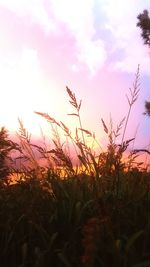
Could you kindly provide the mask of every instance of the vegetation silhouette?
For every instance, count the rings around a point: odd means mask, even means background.
[[[150,19],[148,10],[144,10],[142,14],[141,12],[137,17],[138,20],[137,27],[140,27],[141,31],[142,31],[141,36],[143,40],[145,45],[148,45],[149,49],[150,47]],[[144,114],[150,116],[150,103],[149,101],[145,101],[145,110]]]
[[[150,266],[150,225],[149,221],[150,215],[150,175],[148,167],[137,161],[138,155],[133,149],[135,138],[126,139],[126,132],[132,107],[136,102],[139,91],[139,68],[138,68],[133,86],[127,96],[128,108],[127,114],[114,130],[112,118],[108,126],[102,118],[102,125],[108,141],[107,148],[103,151],[94,133],[84,128],[80,114],[81,104],[77,99],[74,93],[67,87],[66,88],[70,103],[75,110],[70,115],[79,120],[74,134],[62,121],[57,120],[46,113],[36,112],[37,116],[42,116],[50,124],[53,135],[52,141],[49,146],[45,142],[43,147],[33,143],[30,135],[25,128],[21,120],[19,119],[18,144],[13,143],[8,137],[7,132],[3,127],[0,141],[2,157],[1,163],[2,179],[0,190],[0,261],[2,267],[46,267],[50,266],[63,267],[99,267],[103,266],[110,267],[139,267]],[[14,185],[8,178],[10,174],[6,159],[12,149],[16,149],[16,161],[21,158],[21,167],[11,170],[20,173]],[[78,164],[74,165],[72,156],[69,152],[69,143],[74,149]],[[40,165],[36,151],[44,161],[46,165]],[[64,133],[66,141],[60,139]],[[118,136],[122,143],[117,142]],[[131,144],[132,149],[128,150]],[[97,146],[95,151],[94,144]]]
[[[149,12],[146,10],[144,10],[142,14],[141,12],[137,17],[138,21],[137,26],[140,27],[140,28],[142,31],[141,35],[144,42],[144,44],[148,45],[150,48],[150,21]]]
[[[3,182],[7,182],[7,179],[10,174],[12,171],[13,164],[13,160],[10,154],[11,154],[11,152],[15,150],[19,150],[19,148],[18,144],[10,140],[8,136],[8,130],[4,127],[3,126],[0,130],[0,182],[5,181]]]

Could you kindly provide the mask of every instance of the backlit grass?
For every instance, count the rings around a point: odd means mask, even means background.
[[[112,119],[107,126],[102,118],[102,125],[108,139],[107,149],[103,151],[93,132],[83,128],[80,114],[81,102],[77,100],[75,95],[68,87],[66,88],[70,103],[75,110],[69,115],[76,117],[78,121],[78,126],[75,133],[71,133],[67,125],[56,120],[46,113],[36,112],[36,114],[42,116],[52,127],[53,136],[50,147],[45,144],[42,148],[37,144],[32,144],[31,138],[21,120],[18,135],[18,144],[10,141],[7,134],[1,135],[0,144],[1,161],[0,206],[0,267],[23,267],[27,266],[44,267],[53,266],[64,267],[139,267],[150,266],[150,174],[147,168],[136,161],[139,151],[132,150],[128,152],[128,146],[134,142],[134,137],[126,141],[125,136],[132,107],[135,103],[139,92],[139,69],[138,69],[133,87],[127,97],[129,108],[126,115],[114,130]],[[16,167],[12,158],[11,165],[6,156],[10,156],[11,150],[17,150]],[[10,180],[10,175],[15,172],[18,176],[14,185]],[[61,140],[62,132],[66,138],[66,142]],[[39,161],[40,156],[43,160],[44,166]],[[118,145],[118,136],[122,143]],[[94,150],[94,143],[98,149]],[[91,141],[88,146],[88,137]]]

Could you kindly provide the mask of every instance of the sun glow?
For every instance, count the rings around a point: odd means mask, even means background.
[[[35,115],[34,111],[39,111],[51,113],[57,116],[58,112],[57,109],[57,105],[54,99],[59,99],[58,94],[56,89],[55,91],[56,86],[53,81],[51,84],[47,82],[44,76],[41,72],[36,53],[34,50],[24,50],[22,57],[18,62],[6,64],[5,66],[0,66],[1,80],[0,78],[1,96],[1,103],[0,108],[1,120],[1,124],[13,131],[18,128],[18,118],[24,121],[26,128],[37,136],[40,131],[39,125],[48,131],[48,126],[43,119],[36,115]],[[59,112],[63,113],[63,104],[61,107],[59,104]],[[53,93],[51,97],[50,91]]]

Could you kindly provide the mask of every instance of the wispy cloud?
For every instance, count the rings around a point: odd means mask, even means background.
[[[95,37],[94,16],[94,0],[84,0],[68,1],[70,0],[59,1],[51,0],[52,8],[56,19],[63,23],[65,23],[73,36],[75,40],[76,44],[76,51],[78,60],[77,65],[77,69],[79,64],[82,64],[87,66],[91,72],[91,74],[95,74],[97,70],[103,66],[106,60],[106,52],[104,42],[102,39],[95,40],[94,37]]]
[[[64,25],[67,30],[64,35],[69,34],[74,40],[73,52],[76,56],[76,62],[70,62],[73,71],[79,71],[87,67],[92,75],[96,75],[98,71],[104,67],[106,63],[109,65],[111,70],[120,70],[124,72],[134,72],[138,64],[141,64],[143,72],[149,73],[149,63],[147,59],[148,49],[144,46],[140,36],[140,29],[136,28],[137,19],[137,15],[146,8],[150,8],[149,0],[141,1],[143,0],[128,0],[124,2],[117,0],[78,0],[74,1],[66,0],[21,0],[0,0],[0,7],[4,7],[12,11],[19,17],[24,17],[27,23],[40,25],[48,36],[51,36],[52,32],[57,36],[62,36],[62,25]]]

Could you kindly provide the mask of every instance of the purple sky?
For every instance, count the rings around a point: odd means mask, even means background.
[[[72,130],[76,125],[76,119],[65,115],[73,111],[68,102],[68,97],[65,89],[66,85],[75,93],[77,98],[82,100],[81,114],[84,128],[94,131],[103,141],[104,134],[100,119],[103,118],[108,125],[110,113],[115,126],[126,116],[128,109],[126,95],[133,83],[138,64],[140,64],[140,92],[139,97],[132,111],[126,138],[132,138],[138,128],[135,147],[143,147],[148,145],[150,133],[150,119],[142,115],[144,111],[144,101],[150,99],[150,50],[144,46],[140,34],[140,29],[136,27],[137,15],[145,9],[150,10],[150,0],[128,0],[124,1],[114,0],[22,0],[0,0],[0,86],[1,94],[0,117],[0,125],[4,126],[14,133],[18,128],[18,116],[22,119],[26,128],[37,138],[40,136],[40,125],[45,133],[49,135],[49,127],[45,121],[36,115],[34,111],[46,112],[56,119],[64,121]]]

